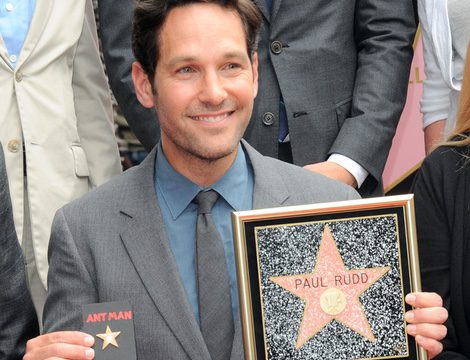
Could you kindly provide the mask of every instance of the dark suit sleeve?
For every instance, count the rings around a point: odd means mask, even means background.
[[[2,150],[0,145],[0,282],[1,286],[0,295],[0,359],[13,360],[21,359],[24,353],[26,340],[39,335],[38,322],[30,294],[27,288],[25,267],[21,248],[17,239],[13,221],[13,217]]]
[[[357,0],[355,11],[355,39],[357,51],[357,68],[352,103],[351,116],[346,119],[329,153],[337,153],[347,156],[358,163],[366,169],[370,175],[361,188],[361,193],[367,193],[367,188],[373,189],[381,179],[382,174],[397,124],[405,102],[413,50],[412,43],[416,28],[414,17],[413,3],[409,0]]]
[[[98,302],[98,297],[95,285],[89,272],[85,267],[82,257],[77,247],[68,223],[62,209],[56,213],[52,226],[51,235],[48,252],[49,263],[48,282],[48,295],[45,303],[43,320],[45,333],[56,331],[69,330],[80,330],[82,327],[81,305],[94,303]]]
[[[454,174],[446,173],[445,168],[455,170],[452,158],[439,159],[434,152],[431,157],[424,162],[417,176],[413,189],[415,197],[415,208],[421,271],[423,291],[436,292],[443,297],[445,306],[449,311],[449,318],[445,325],[448,330],[447,337],[443,340],[444,350],[436,359],[468,359],[463,355],[458,353],[459,349],[459,344],[451,308],[451,283],[450,285],[452,254],[451,250],[452,236],[453,212],[452,208],[453,200],[448,194],[455,192]],[[461,313],[461,318],[455,321],[465,321],[465,316]],[[444,166],[447,160],[450,166]]]
[[[101,38],[105,63],[111,87],[120,108],[133,132],[148,152],[149,152],[158,141],[160,136],[160,132],[155,111],[143,107],[139,102],[136,97],[131,75],[131,66],[134,60],[131,45],[131,34],[134,0],[122,0],[118,1],[110,0],[98,0],[98,6]]]

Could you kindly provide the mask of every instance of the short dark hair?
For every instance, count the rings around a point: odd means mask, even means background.
[[[257,49],[258,41],[258,33],[262,18],[260,12],[254,3],[250,0],[137,0],[134,13],[134,19],[132,33],[132,48],[136,59],[141,65],[148,77],[152,81],[155,75],[156,68],[159,58],[159,37],[161,29],[169,13],[173,8],[180,7],[196,3],[200,3],[215,4],[236,12],[240,17],[243,25],[246,38],[247,50],[250,58]]]

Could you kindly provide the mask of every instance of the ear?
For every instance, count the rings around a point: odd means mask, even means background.
[[[132,78],[134,85],[136,93],[137,98],[142,105],[147,108],[152,108],[155,106],[154,97],[155,97],[151,83],[149,80],[147,75],[139,62],[135,61],[132,65]]]
[[[254,99],[257,95],[258,91],[258,56],[257,52],[254,52],[252,56],[252,68],[254,87],[254,93],[253,95]]]

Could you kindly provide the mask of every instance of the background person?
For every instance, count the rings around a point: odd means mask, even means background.
[[[46,295],[47,251],[53,215],[57,209],[120,172],[120,161],[114,133],[110,95],[99,55],[96,27],[91,0],[34,1],[36,0],[4,2],[0,10],[0,140],[3,145],[16,231],[26,257],[29,285],[40,321]]]
[[[252,118],[244,138],[263,154],[285,160],[356,187],[363,197],[383,194],[382,174],[398,121],[405,103],[412,55],[412,43],[416,28],[412,0],[385,1],[381,0],[328,1],[256,0],[263,15],[259,49],[259,79],[260,93],[256,99]]]
[[[423,120],[426,153],[428,153],[451,132],[455,124],[456,115],[463,74],[467,46],[470,38],[470,2],[466,0],[418,0],[419,17],[421,26],[424,56],[425,73],[426,77],[423,83],[423,93],[421,103],[421,111],[424,115]]]
[[[470,359],[470,291],[467,285],[470,274],[470,221],[470,160],[470,61],[467,61],[464,72],[462,89],[456,126],[449,140],[437,148],[425,159],[417,176],[414,186],[416,217],[420,256],[423,290],[436,292],[443,297],[445,306],[449,311],[449,319],[447,323],[448,333],[443,342],[444,350],[439,359]]]
[[[27,340],[39,334],[38,322],[30,294],[27,287],[25,266],[22,251],[16,236],[14,225],[6,172],[2,147],[0,145],[0,282],[2,290],[0,292],[0,359],[7,360],[21,360],[25,350],[25,345]]]
[[[107,73],[110,85],[117,102],[128,124],[140,142],[149,153],[160,138],[160,131],[157,120],[155,122],[155,110],[144,108],[136,98],[135,91],[131,76],[132,64],[135,60],[132,50],[131,42],[132,26],[132,20],[135,2],[132,0],[122,0],[118,1],[110,0],[98,0],[98,11],[100,22],[99,32],[102,45],[104,59]],[[135,155],[142,154],[139,150]]]

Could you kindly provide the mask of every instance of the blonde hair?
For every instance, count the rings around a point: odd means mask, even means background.
[[[459,107],[458,109],[456,123],[453,131],[442,145],[460,147],[470,145],[470,44],[467,50],[467,54],[463,77],[463,81],[459,99]]]

